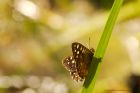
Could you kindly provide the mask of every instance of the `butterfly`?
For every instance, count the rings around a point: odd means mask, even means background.
[[[94,53],[94,49],[93,48],[89,49],[87,48],[83,45],[77,42],[73,42],[75,43],[72,43],[72,51],[73,55],[71,56],[66,57],[62,62],[62,63],[66,69],[70,72],[70,74],[74,80],[78,81],[76,82],[80,81],[83,81],[87,75],[88,73],[88,69],[90,65],[93,58]]]

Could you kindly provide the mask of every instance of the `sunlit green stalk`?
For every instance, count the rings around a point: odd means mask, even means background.
[[[106,24],[102,35],[96,51],[94,57],[93,61],[89,70],[89,73],[86,79],[82,88],[82,92],[80,93],[93,93],[93,91],[97,77],[100,70],[101,64],[101,60],[103,57],[107,48],[108,43],[112,33],[113,29],[114,26],[117,19],[118,13],[119,15],[120,8],[123,2],[123,0],[115,0],[111,10],[111,12]]]

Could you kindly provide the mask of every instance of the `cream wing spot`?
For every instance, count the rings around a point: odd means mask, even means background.
[[[77,44],[77,50],[79,48],[79,44]]]
[[[82,51],[84,54],[85,50],[85,49],[83,49]]]
[[[80,50],[82,51],[83,48],[81,46]]]
[[[66,60],[68,61],[70,59],[67,58]]]
[[[77,51],[77,54],[79,54],[79,51]]]
[[[74,64],[75,62],[73,59],[72,63]]]
[[[72,61],[72,56],[70,58]]]

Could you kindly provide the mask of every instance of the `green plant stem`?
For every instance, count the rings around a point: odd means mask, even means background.
[[[102,35],[96,51],[94,56],[93,61],[91,64],[89,71],[89,73],[85,81],[83,86],[82,91],[81,93],[91,93],[93,92],[93,88],[94,88],[97,77],[101,66],[101,60],[103,57],[105,53],[105,51],[107,48],[108,43],[112,33],[113,29],[114,26],[118,15],[120,10],[120,8],[123,2],[123,0],[115,0],[113,6],[111,10],[111,12],[106,24]]]

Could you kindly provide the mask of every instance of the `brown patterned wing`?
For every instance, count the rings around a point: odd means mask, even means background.
[[[70,56],[66,58],[62,61],[62,63],[67,70],[70,71],[76,71],[76,63],[73,57],[74,56]]]
[[[81,44],[77,42],[73,42],[75,43],[72,43],[72,48],[73,56],[76,62],[77,71],[79,76],[83,79],[85,79],[85,78],[88,73],[88,68],[92,60],[93,56],[93,55],[92,51],[87,48]]]
[[[74,60],[73,56],[70,56],[66,58],[62,61],[62,63],[66,69],[71,73],[69,74],[73,77],[71,78],[77,81],[82,81],[82,79],[79,75],[77,71],[76,65],[76,61]]]

